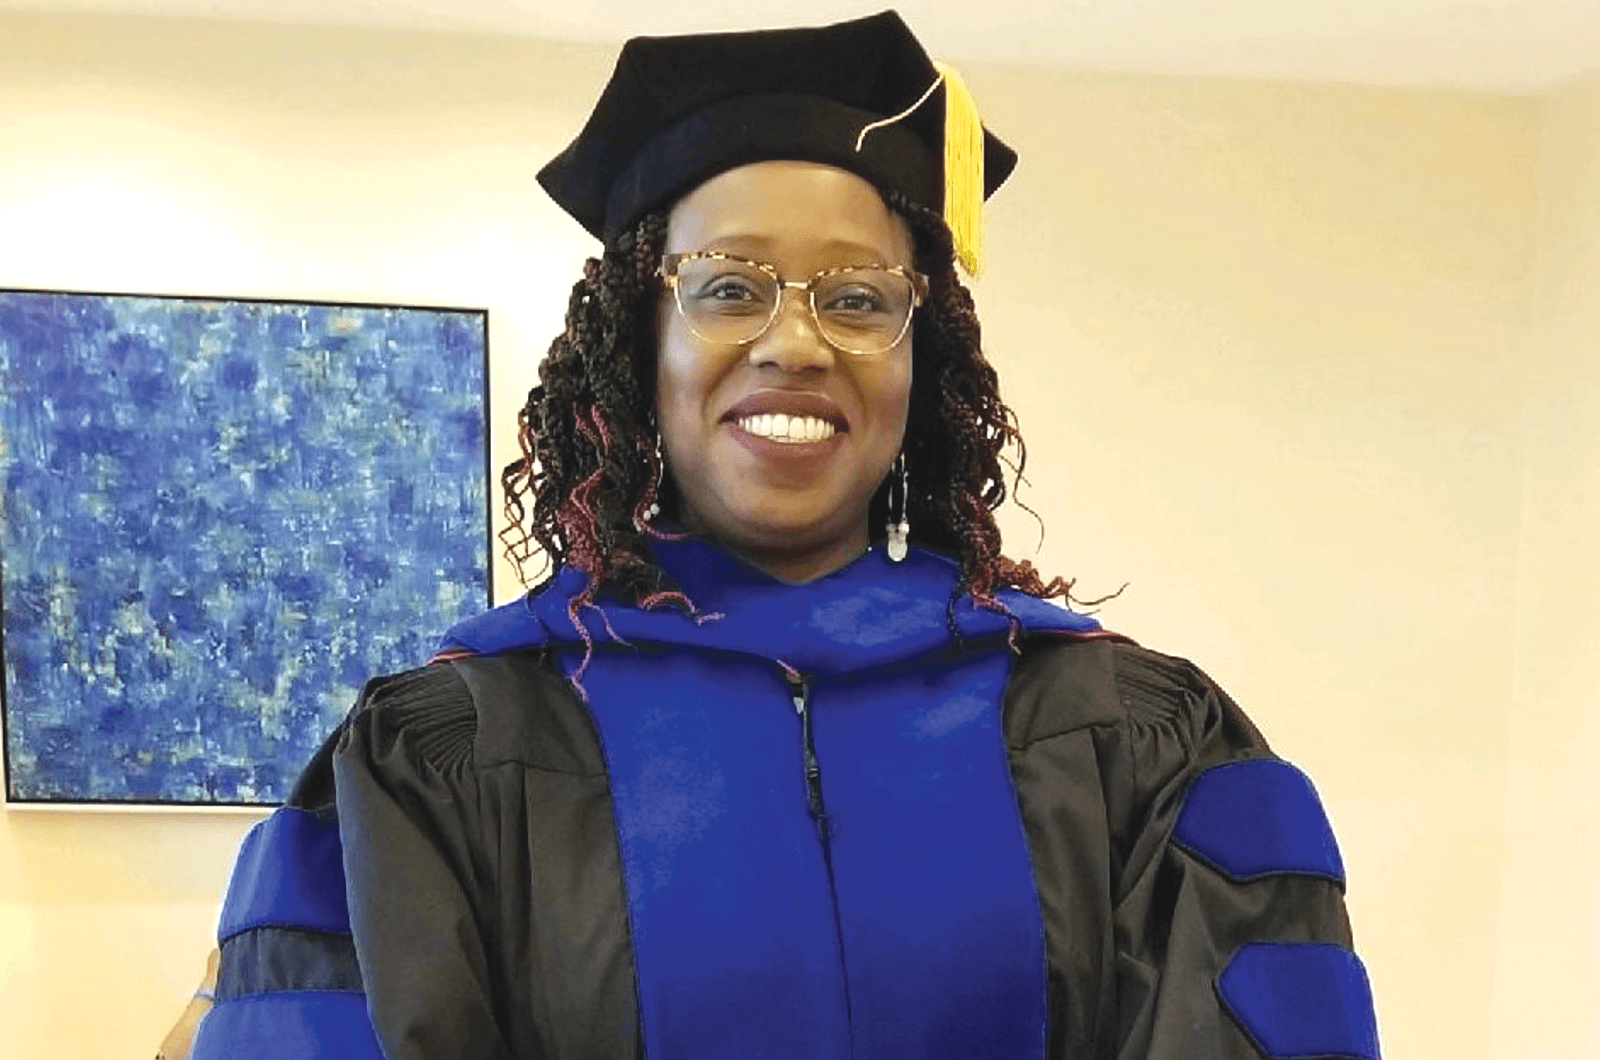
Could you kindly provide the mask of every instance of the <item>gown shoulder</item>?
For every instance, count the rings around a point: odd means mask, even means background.
[[[1051,1034],[1084,1035],[1060,1046],[1059,1054],[1161,1059],[1302,1056],[1378,1057],[1370,986],[1354,952],[1343,900],[1344,870],[1328,819],[1308,777],[1273,752],[1255,725],[1218,685],[1191,662],[1114,639],[1031,638],[1018,657],[1003,719],[1051,942],[1052,986],[1061,1020]],[[1105,994],[1073,987],[1109,977],[1116,987]]]

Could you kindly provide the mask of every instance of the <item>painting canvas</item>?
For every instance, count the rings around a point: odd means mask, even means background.
[[[483,311],[0,290],[0,607],[3,611],[3,705],[7,799],[14,803],[270,804],[283,800],[299,769],[348,710],[368,677],[421,665],[446,627],[489,604],[486,418],[486,315]]]

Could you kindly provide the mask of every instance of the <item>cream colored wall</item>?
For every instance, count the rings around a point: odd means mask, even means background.
[[[989,342],[1034,449],[1026,498],[1048,518],[1044,566],[1079,577],[1086,596],[1132,583],[1105,619],[1149,645],[1194,658],[1220,679],[1284,755],[1309,770],[1326,800],[1350,870],[1349,905],[1375,988],[1389,1057],[1487,1056],[1502,847],[1519,475],[1518,360],[1530,309],[1538,143],[1536,102],[1366,89],[1104,77],[990,77],[985,70],[972,86],[997,131],[1024,130],[1027,163],[994,206],[993,270],[980,289]],[[1013,549],[1029,547],[1038,536],[1024,516],[1007,522]]]
[[[1598,75],[1553,96],[1545,114],[1539,240],[1538,321],[1527,348],[1526,446],[1513,710],[1510,714],[1504,899],[1500,920],[1494,1056],[1503,1060],[1549,1056],[1600,1058],[1600,798],[1595,795],[1600,761],[1600,80]]]
[[[1447,94],[1086,75],[982,66],[968,73],[992,126],[1022,149],[1024,164],[990,211],[990,269],[977,290],[991,351],[1032,445],[1027,499],[1051,527],[1039,562],[1095,593],[1133,582],[1104,618],[1152,646],[1194,657],[1225,682],[1284,754],[1309,768],[1327,799],[1351,870],[1350,908],[1376,985],[1388,1056],[1487,1057],[1492,1031],[1515,1034],[1524,1016],[1495,1002],[1495,950],[1522,926],[1498,917],[1509,820],[1512,852],[1539,815],[1507,813],[1508,752],[1529,742],[1510,719],[1514,673],[1511,605],[1517,596],[1523,448],[1519,395],[1534,297],[1542,107],[1535,101]],[[532,175],[576,128],[610,66],[608,50],[460,38],[0,15],[0,286],[417,302],[490,308],[496,465],[510,458],[508,427],[589,242],[538,193]],[[146,1058],[198,975],[228,859],[246,820],[193,815],[76,815],[7,811],[0,829],[0,1054]],[[1030,555],[1036,531],[1024,516],[1006,518],[1012,552]],[[1511,804],[1539,795],[1513,750]],[[1532,437],[1528,452],[1561,481],[1556,446]],[[1527,684],[1565,671],[1524,662],[1514,671]],[[1600,869],[1591,858],[1570,886],[1593,891]]]

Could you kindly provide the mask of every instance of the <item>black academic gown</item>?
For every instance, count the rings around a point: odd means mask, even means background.
[[[282,809],[243,851],[224,914],[219,1003],[197,1040],[195,1058],[333,1055],[421,1058],[719,1056],[1157,1058],[1378,1056],[1371,1000],[1343,911],[1343,867],[1309,781],[1273,755],[1249,719],[1193,665],[1136,646],[1036,601],[1007,597],[1022,632],[973,609],[946,610],[953,573],[917,555],[932,579],[914,591],[938,605],[891,637],[862,636],[916,607],[882,596],[881,582],[903,574],[874,555],[787,611],[789,592],[691,547],[667,564],[703,610],[722,609],[723,620],[671,619],[678,644],[645,643],[662,625],[620,606],[586,617],[593,644],[559,633],[573,586],[559,579],[533,604],[459,631],[444,662],[373,682]],[[969,833],[961,810],[905,856],[931,858],[848,918],[850,866],[838,864],[855,819],[828,801],[848,784],[829,768],[845,756],[795,720],[794,778],[772,786],[809,825],[758,856],[783,858],[808,843],[836,857],[806,890],[731,939],[695,934],[741,902],[732,869],[677,889],[661,876],[695,871],[658,851],[700,850],[709,788],[737,777],[619,778],[627,759],[604,703],[608,652],[630,667],[693,652],[715,680],[754,658],[779,662],[778,704],[804,680],[859,693],[854,712],[877,702],[880,676],[1000,657],[1004,679],[958,744],[982,743],[989,713],[1007,804]],[[813,939],[787,940],[783,913],[816,892],[838,935],[814,949],[843,956],[836,987],[805,963]],[[987,847],[1015,819],[1026,887],[987,894],[988,876],[1004,874],[1005,846]],[[923,879],[954,912],[896,939],[898,906],[917,907]],[[802,969],[774,1011],[749,1015],[771,995],[761,957]],[[990,970],[1036,980],[1036,999],[983,989]],[[908,738],[916,752],[951,729],[944,712]],[[822,655],[793,617],[825,615]],[[939,793],[955,771],[943,760],[917,780]],[[748,985],[725,975],[727,962],[749,969],[754,995],[718,1007]],[[990,946],[987,904],[1026,904],[995,922]],[[838,995],[840,1031],[815,1030]],[[762,696],[746,696],[736,714],[760,713]],[[719,905],[694,896],[728,886]],[[1039,933],[1036,958],[1019,931]],[[982,701],[959,690],[939,702]],[[815,724],[829,725],[819,690]]]

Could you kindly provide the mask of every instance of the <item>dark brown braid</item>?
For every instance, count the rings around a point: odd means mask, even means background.
[[[908,221],[914,238],[916,268],[930,278],[929,299],[917,312],[913,327],[914,371],[904,450],[909,481],[908,515],[912,542],[947,552],[960,560],[961,575],[957,591],[968,593],[978,605],[1003,611],[994,594],[999,588],[1015,588],[1039,597],[1072,600],[1073,582],[1057,577],[1046,583],[1031,562],[1010,560],[1001,553],[1001,536],[993,514],[1009,494],[1002,469],[1006,447],[1015,447],[1014,482],[1021,479],[1027,451],[1013,412],[1000,398],[997,374],[982,353],[981,330],[971,295],[956,272],[951,234],[941,217],[891,192],[888,204]],[[886,490],[880,490],[870,516],[874,530],[886,522]]]
[[[601,585],[615,585],[629,598],[650,606],[669,601],[689,605],[682,596],[665,589],[645,541],[648,508],[657,501],[662,475],[654,413],[656,271],[665,241],[666,220],[651,213],[597,258],[590,258],[570,295],[564,331],[554,339],[518,419],[522,456],[501,471],[507,524],[498,535],[522,577],[535,545],[551,566],[567,564],[589,575],[587,587],[569,604],[569,613],[586,642],[589,638],[577,612],[589,605]]]
[[[548,563],[569,565],[589,575],[589,584],[568,609],[575,621],[602,584],[647,607],[670,601],[694,610],[654,564],[646,541],[646,511],[656,502],[670,519],[677,506],[655,450],[655,330],[659,264],[667,228],[663,215],[651,213],[585,268],[570,297],[564,332],[554,340],[519,418],[522,457],[501,472],[508,526],[499,535],[520,573],[537,545]],[[892,194],[889,205],[907,219],[914,237],[916,267],[931,278],[930,297],[914,319],[914,369],[905,451],[910,486],[907,504],[913,542],[949,553],[960,561],[959,588],[981,606],[1004,611],[994,594],[1003,587],[1071,601],[1072,582],[1057,577],[1046,584],[1032,564],[1004,558],[993,512],[1008,495],[1001,462],[1007,446],[1016,447],[1015,475],[1020,478],[1026,452],[1012,413],[999,396],[997,375],[981,353],[980,330],[970,294],[956,274],[950,233],[937,214]],[[886,523],[888,482],[873,497],[869,513],[873,533]]]

